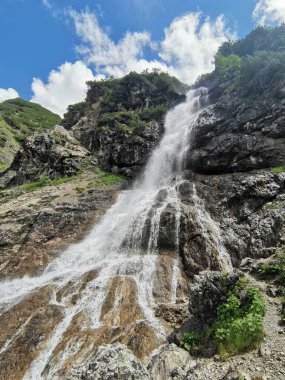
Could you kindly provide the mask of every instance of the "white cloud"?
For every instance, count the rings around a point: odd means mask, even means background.
[[[267,24],[280,24],[285,21],[285,1],[283,0],[259,0],[253,12],[253,17],[257,20],[258,24],[264,25]]]
[[[120,77],[131,71],[141,72],[146,69],[157,68],[175,75],[182,80],[188,83],[193,83],[197,76],[212,69],[213,58],[219,46],[226,40],[233,37],[226,28],[224,18],[220,16],[212,22],[209,18],[203,19],[201,13],[190,13],[173,21],[169,27],[165,29],[164,39],[160,42],[153,42],[149,33],[145,32],[126,33],[123,38],[116,43],[110,38],[106,31],[101,28],[95,15],[88,12],[79,13],[72,10],[70,14],[73,19],[77,35],[81,38],[82,44],[76,48],[78,53],[82,55],[86,63],[95,67],[96,72],[109,76]],[[144,59],[144,48],[150,48],[158,54],[157,58],[152,60]]]
[[[131,71],[141,71],[150,68],[164,68],[163,64],[154,60],[150,62],[143,59],[144,47],[152,47],[152,42],[149,33],[145,32],[139,32],[133,33],[127,32],[121,40],[117,43],[111,40],[107,33],[101,28],[95,15],[88,12],[80,13],[73,11],[70,14],[73,19],[77,35],[81,38],[83,44],[77,47],[77,52],[84,57],[86,63],[94,65],[97,73],[104,74],[108,76],[120,77]]]
[[[4,89],[0,88],[0,102],[2,102],[6,100],[11,99],[18,98],[19,96],[18,92],[12,88]]]
[[[32,88],[34,95],[31,100],[40,104],[58,114],[63,115],[68,105],[78,102],[84,99],[86,92],[86,81],[111,76],[120,77],[132,71],[141,72],[147,69],[160,69],[178,77],[182,81],[191,84],[200,74],[211,71],[213,67],[213,58],[219,46],[226,40],[234,36],[227,30],[223,16],[219,16],[213,21],[208,18],[203,18],[202,13],[190,13],[173,20],[169,27],[165,29],[162,41],[152,41],[150,34],[146,31],[133,33],[128,32],[117,42],[113,41],[108,34],[99,24],[95,15],[87,11],[79,13],[75,11],[68,11],[74,23],[75,30],[81,41],[77,49],[84,62],[78,61],[74,63],[65,63],[56,70],[51,71],[47,83],[37,78],[33,79]],[[155,57],[152,61],[145,58],[145,48],[151,49]],[[88,66],[93,66],[96,73],[95,79]]]
[[[38,103],[52,111],[62,116],[66,110],[68,105],[84,100],[87,88],[86,81],[93,80],[95,79],[91,70],[81,61],[77,61],[74,64],[67,62],[60,66],[57,71],[55,70],[51,71],[48,78],[48,82],[46,84],[40,79],[34,77],[32,84],[32,90],[34,94],[31,101]]]
[[[213,59],[220,45],[228,39],[235,37],[226,28],[223,16],[219,16],[213,23],[208,16],[202,23],[201,20],[202,16],[201,13],[189,13],[182,17],[175,19],[165,31],[165,37],[161,44],[161,49],[159,54],[160,58],[173,68],[175,74],[183,81],[187,83],[192,83],[200,74],[213,70]]]

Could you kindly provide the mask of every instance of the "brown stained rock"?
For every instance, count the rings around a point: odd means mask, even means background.
[[[110,327],[101,327],[97,329],[92,329],[90,326],[90,319],[80,313],[74,316],[68,328],[64,333],[60,342],[55,348],[44,371],[44,375],[50,378],[55,372],[60,379],[72,366],[84,363],[90,355],[96,348],[104,343],[112,340],[117,332]]]
[[[175,264],[176,264],[177,256],[176,252],[171,251],[159,250],[157,259],[158,261],[156,269],[153,294],[154,298],[157,303],[165,303],[167,304],[172,302],[172,284],[173,272]],[[178,257],[179,262],[178,266],[179,268],[179,272],[177,276],[177,283],[176,296],[178,300],[182,300],[186,301],[188,297],[188,282],[186,277],[184,271],[180,258]]]
[[[58,306],[48,304],[53,291],[52,287],[45,287],[25,298],[16,305],[1,315],[0,320],[0,341],[3,348],[6,342],[7,346],[0,356],[0,380],[20,380],[29,367],[32,362],[43,348],[54,328],[62,319],[63,315],[61,308]]]
[[[128,328],[124,330],[122,335],[116,340],[123,344],[125,344],[140,360],[148,356],[157,348],[163,343],[163,339],[159,338],[154,328],[150,324],[145,321],[138,321],[137,323],[132,325]]]
[[[137,288],[135,280],[129,277],[125,276],[116,276],[110,280],[109,290],[107,294],[104,302],[102,307],[101,316],[101,321],[103,325],[111,326],[116,327],[126,327],[138,320],[145,318],[144,314],[141,308],[137,302]]]
[[[0,229],[0,277],[19,277],[27,274],[34,275],[42,270],[70,244],[83,238],[90,229],[115,201],[120,185],[116,185],[88,188],[91,179],[96,179],[96,175],[89,172],[76,180],[57,186],[47,186],[41,189],[12,198],[1,204],[0,215],[1,222]],[[77,191],[78,187],[84,188],[83,194]]]
[[[86,273],[82,276],[80,280],[76,282],[74,281],[70,281],[56,292],[56,298],[57,302],[62,302],[63,298],[70,297],[71,304],[76,304],[76,302],[80,296],[80,293],[86,288],[87,284],[96,278],[98,274],[98,270],[93,270],[91,271]]]
[[[168,327],[169,332],[170,332],[174,329],[179,327],[185,322],[189,319],[190,315],[188,308],[188,304],[186,301],[185,303],[177,304],[164,304],[158,305],[157,309],[155,311],[155,316],[161,320],[166,322],[166,326]]]

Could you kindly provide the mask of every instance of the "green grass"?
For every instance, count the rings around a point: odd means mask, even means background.
[[[123,176],[118,174],[108,173],[101,171],[100,170],[101,177],[93,181],[90,181],[88,185],[88,188],[98,187],[111,185],[123,182],[127,181],[125,180],[127,179]]]
[[[17,189],[24,192],[30,192],[41,188],[47,186],[58,186],[64,183],[70,182],[78,178],[80,176],[78,175],[74,175],[76,176],[65,177],[52,180],[48,177],[43,177],[38,180],[38,181],[27,183],[14,187],[14,189]]]
[[[285,171],[285,166],[281,166],[277,167],[271,168],[271,171],[274,172],[279,173]]]
[[[28,136],[35,132],[40,132],[53,127],[61,120],[59,116],[53,113],[48,110],[37,104],[33,103],[20,99],[12,99],[0,103],[0,115],[6,122],[10,127],[11,132],[14,134],[14,138],[19,142],[23,141]]]
[[[194,346],[195,346],[199,339],[199,335],[195,332],[188,332],[183,334],[182,338],[179,343],[180,347],[191,353],[192,350]]]
[[[7,169],[10,165],[14,157],[15,153],[19,148],[21,142],[27,137],[36,132],[42,132],[53,127],[60,122],[61,118],[37,104],[19,99],[12,99],[0,103],[0,173]]]

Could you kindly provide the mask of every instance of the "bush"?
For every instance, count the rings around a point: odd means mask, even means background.
[[[180,347],[191,353],[191,351],[198,341],[199,340],[199,336],[197,333],[193,332],[189,332],[183,334],[182,338],[179,343],[180,343]]]
[[[257,346],[262,340],[264,336],[263,323],[263,318],[265,311],[265,304],[263,296],[260,290],[255,287],[246,285],[240,281],[225,303],[218,307],[217,314],[217,318],[210,330],[211,336],[217,341],[219,349],[220,355],[224,357],[247,351]]]

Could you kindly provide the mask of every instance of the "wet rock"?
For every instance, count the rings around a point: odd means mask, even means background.
[[[152,356],[149,365],[148,363],[147,369],[152,379],[160,380],[183,379],[185,375],[184,369],[191,359],[191,358],[187,351],[180,348],[173,344],[170,344],[163,346]]]
[[[73,369],[61,379],[66,380],[79,380],[77,379],[86,380],[111,380],[115,379],[126,380],[151,380],[146,370],[128,349],[124,346],[118,343],[111,345],[103,345],[97,349],[84,365],[78,367]]]
[[[0,379],[11,380],[18,380],[22,379],[25,373],[33,361],[39,353],[43,349],[55,327],[63,319],[63,312],[61,307],[49,303],[53,293],[53,288],[51,287],[45,287],[25,297],[17,304],[1,314],[0,319],[0,345],[2,348],[0,356]]]
[[[93,172],[87,172],[76,179],[58,186],[46,186],[32,192],[23,192],[18,194],[16,189],[6,190],[6,197],[0,198],[0,277],[10,276],[14,277],[37,273],[45,268],[47,264],[71,243],[82,238],[91,227],[114,201],[121,187],[120,183],[108,186],[94,186],[92,182],[96,183],[97,177]],[[79,186],[84,192],[78,192]]]

